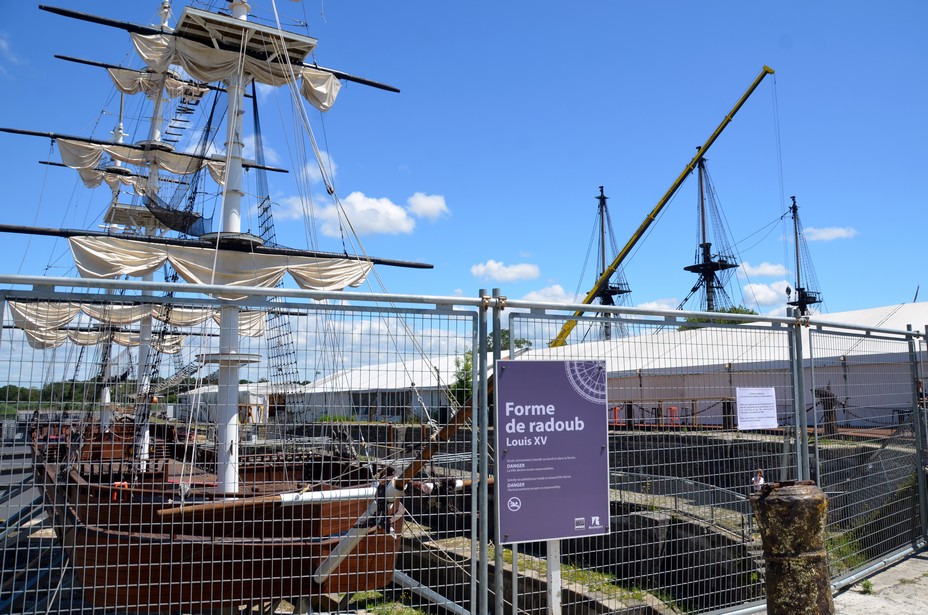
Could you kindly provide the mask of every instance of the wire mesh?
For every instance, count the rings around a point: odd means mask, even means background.
[[[764,326],[726,326],[623,315],[620,322],[626,336],[589,335],[586,330],[614,324],[615,319],[589,318],[578,324],[581,339],[601,338],[556,348],[544,348],[521,354],[519,359],[605,359],[607,366],[610,457],[611,531],[608,536],[565,543],[565,587],[572,590],[564,605],[579,606],[592,595],[606,601],[609,611],[629,613],[674,606],[688,612],[708,612],[756,600],[763,595],[763,567],[759,536],[754,526],[749,499],[758,469],[770,480],[792,480],[797,476],[787,329]],[[777,428],[752,431],[738,430],[736,397],[739,389],[771,388],[775,396]],[[543,339],[564,322],[530,314],[516,314],[510,319],[512,338]]]
[[[205,299],[38,290],[6,292],[0,355],[0,402],[4,409],[0,502],[1,613],[199,613],[226,610],[273,612],[496,612],[547,613],[553,565],[545,542],[500,545],[495,541],[494,436],[479,429],[494,408],[480,406],[482,387],[493,387],[494,364],[480,358],[481,313],[470,303],[421,306],[283,298],[234,303]],[[834,582],[923,539],[924,491],[917,472],[926,449],[920,382],[925,354],[924,339],[872,330],[797,327],[763,319],[736,325],[682,312],[673,317],[614,307],[582,317],[566,346],[548,347],[569,316],[541,305],[511,313],[498,335],[503,357],[520,361],[605,360],[607,371],[609,533],[559,541],[559,585],[562,610],[619,613],[716,612],[762,604],[766,570],[750,501],[760,469],[767,483],[812,477],[830,497],[826,541]],[[217,379],[233,353],[220,347],[220,308],[240,307],[232,417]],[[752,425],[738,396],[762,390],[770,401],[764,427]],[[62,316],[54,330],[33,329],[14,312]],[[150,334],[148,360],[132,343]],[[490,466],[482,477],[478,453],[485,444]],[[230,443],[223,419],[235,424],[235,456]],[[286,358],[267,346],[286,339]]]
[[[846,574],[916,541],[920,535],[915,426],[916,386],[914,361],[907,338],[812,330],[810,334],[812,381],[807,409],[811,431],[812,474],[830,500],[826,536],[833,577]]]
[[[222,326],[213,318],[228,303],[152,296],[105,296],[106,314],[93,311],[100,295],[47,296],[28,292],[6,300],[11,310],[39,316],[69,310],[58,340],[26,328],[5,328],[0,353],[0,394],[12,427],[4,445],[3,582],[0,612],[29,613],[196,613],[245,608],[266,612],[355,611],[379,605],[451,604],[459,581],[428,579],[430,569],[447,568],[451,550],[440,550],[432,535],[469,536],[471,487],[469,422],[460,418],[472,402],[471,375],[464,372],[463,356],[473,351],[475,313],[436,308],[332,305],[320,301],[254,302],[238,311],[241,336],[234,351],[220,346]],[[284,375],[269,360],[264,322],[284,320],[293,342]],[[183,336],[180,361],[137,358],[138,345],[154,347],[168,325],[173,336]],[[457,417],[463,425],[431,452],[442,425]],[[218,372],[234,364],[238,369],[233,382],[217,382]],[[81,333],[101,334],[82,347]],[[232,388],[232,404],[225,403],[223,387]],[[130,351],[113,344],[117,340],[137,346]]]

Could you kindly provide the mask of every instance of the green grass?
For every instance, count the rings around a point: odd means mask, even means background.
[[[318,421],[326,423],[355,423],[360,422],[360,418],[355,416],[335,415],[327,415],[327,414],[319,417]]]
[[[657,598],[676,611],[681,611],[669,595],[646,591],[636,586],[626,587],[616,583],[617,577],[611,574],[595,571],[569,564],[561,564],[561,578],[565,584],[582,586],[586,591],[597,592],[611,599],[622,601],[634,601],[643,602],[649,594]],[[545,559],[520,553],[518,566],[520,573],[531,571],[536,573],[540,576],[546,575],[547,569],[547,563]],[[503,562],[512,565],[512,551],[508,549],[503,549]],[[492,559],[495,557],[494,545],[490,545],[488,556]]]
[[[827,535],[825,539],[825,544],[832,572],[843,572],[853,570],[863,565],[867,560],[866,555],[858,542],[854,537],[852,531]]]
[[[421,610],[407,604],[411,597],[409,593],[404,590],[399,596],[399,600],[389,600],[380,591],[365,591],[354,594],[349,602],[353,609],[362,609],[374,615],[422,615],[428,612]]]

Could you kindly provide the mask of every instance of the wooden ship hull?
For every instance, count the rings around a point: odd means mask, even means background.
[[[320,502],[285,504],[277,495],[256,495],[230,500],[200,488],[187,493],[188,500],[181,505],[176,485],[155,482],[153,473],[133,485],[88,483],[80,473],[72,470],[66,477],[56,476],[56,467],[37,458],[36,471],[48,512],[54,517],[56,532],[67,552],[86,599],[93,605],[134,612],[170,611],[195,612],[304,597],[322,593],[347,593],[381,588],[391,582],[398,552],[403,506],[396,501],[382,516],[365,523],[372,525],[324,579],[313,576],[371,505],[372,498],[356,497],[363,489],[335,489],[328,485],[315,486],[316,492],[336,496]]]
[[[340,537],[224,538],[112,531],[77,523],[72,526],[64,525],[63,543],[68,550],[86,597],[94,605],[143,612],[154,610],[199,611],[328,593],[354,592],[380,588],[391,582],[397,554],[397,537],[381,530],[369,534],[323,584],[313,581],[313,573],[339,542]]]

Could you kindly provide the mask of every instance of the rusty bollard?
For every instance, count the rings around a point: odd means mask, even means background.
[[[758,494],[751,498],[752,508],[760,530],[766,567],[767,615],[835,615],[824,541],[824,533],[827,505],[826,495],[811,481],[765,483]]]

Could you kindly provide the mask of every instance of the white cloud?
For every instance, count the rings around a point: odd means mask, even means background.
[[[256,139],[254,135],[243,137],[243,153],[244,157],[250,160],[256,160],[255,147],[255,143]],[[279,166],[280,162],[280,156],[276,151],[268,146],[266,142],[263,145],[264,161],[267,166]]]
[[[259,103],[266,102],[269,97],[276,93],[279,89],[272,86],[260,83],[256,83],[256,90],[258,98]]]
[[[23,64],[22,59],[13,51],[9,41],[8,36],[5,32],[0,32],[0,75],[8,75],[5,64],[15,66]]]
[[[551,286],[527,293],[522,299],[526,301],[561,303],[579,303],[581,298],[567,294],[560,285],[555,284]]]
[[[680,302],[677,298],[661,298],[653,301],[636,304],[636,307],[644,309],[667,310],[676,310]]]
[[[318,184],[322,183],[322,173],[319,167],[319,162],[315,160],[307,163],[303,168],[303,177],[312,185]],[[338,166],[327,151],[320,151],[321,162],[331,182],[337,176]]]
[[[837,227],[817,228],[809,227],[804,230],[804,234],[807,240],[812,241],[829,241],[837,239],[849,239],[857,236],[857,230],[849,227]]]
[[[207,141],[205,149],[202,145],[203,130],[199,129],[191,129],[186,135],[180,145],[184,153],[202,155],[207,157],[216,156],[225,157],[225,150],[221,148],[215,141],[211,140]]]
[[[746,298],[753,298],[757,305],[762,306],[768,306],[782,304],[786,302],[786,294],[785,290],[789,284],[785,279],[768,284],[756,284],[758,283],[747,284],[743,286],[743,293]]]
[[[447,208],[444,197],[440,195],[427,195],[421,192],[417,192],[407,199],[407,204],[409,212],[418,217],[436,220],[446,215],[450,215],[450,210]]]
[[[533,279],[539,277],[540,273],[538,266],[533,264],[524,264],[506,265],[491,259],[484,263],[476,264],[471,267],[471,273],[476,277],[481,277],[496,281],[506,282],[510,282]]]
[[[771,317],[785,317],[786,315],[787,305],[783,305],[773,309],[767,312],[764,312],[764,315]]]
[[[788,272],[785,266],[780,264],[775,264],[763,262],[756,267],[745,261],[740,266],[738,270],[739,275],[745,276],[769,277],[786,276]]]
[[[309,216],[308,212],[304,212],[303,199],[297,196],[287,197],[274,201],[272,210],[275,220],[298,220],[308,218]]]
[[[408,234],[412,232],[415,226],[415,221],[409,216],[407,211],[386,198],[373,198],[356,191],[350,194],[342,200],[342,205],[353,228],[358,235],[372,234]],[[322,222],[321,230],[324,235],[331,237],[340,237],[339,215],[336,207],[332,205],[320,209],[318,217]]]
[[[370,197],[356,190],[342,200],[342,206],[351,226],[358,235],[389,234],[395,235],[412,233],[416,225],[415,216],[435,219],[449,212],[442,197],[437,195],[428,195],[417,193],[408,199],[409,209],[396,204],[389,199]],[[344,217],[339,215],[339,210],[334,204],[318,205],[318,201],[314,209],[316,218],[321,224],[320,229],[323,235],[333,237],[341,237],[340,222]],[[275,218],[284,220],[309,218],[309,206],[304,207],[304,199],[298,196],[292,196],[276,199],[274,211]],[[321,197],[323,202],[328,201],[327,197]]]

